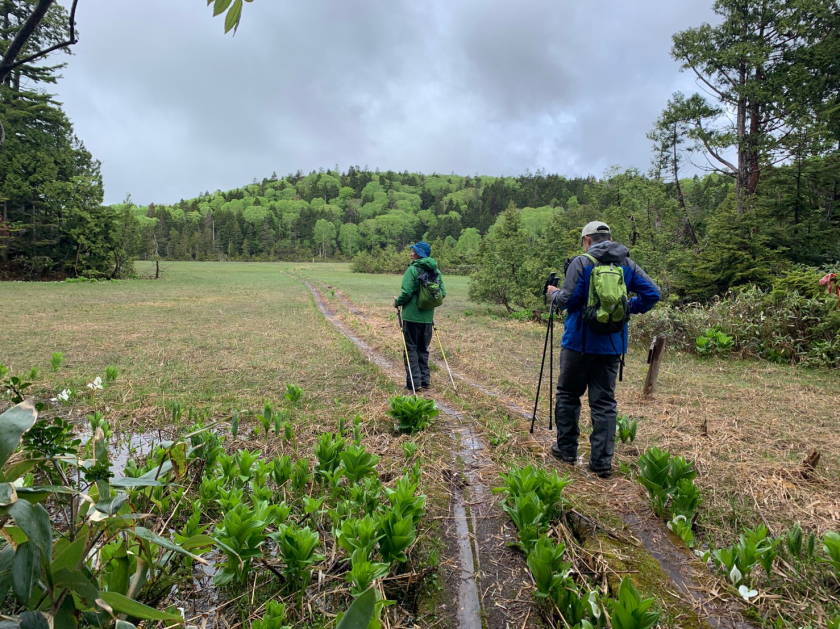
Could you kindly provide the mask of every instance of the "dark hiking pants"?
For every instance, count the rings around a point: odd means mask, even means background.
[[[563,348],[560,357],[560,374],[558,379],[555,409],[555,419],[557,431],[557,454],[567,461],[574,461],[577,457],[581,397],[587,389],[592,422],[590,468],[597,471],[610,470],[613,455],[616,425],[616,403],[614,393],[620,357],[616,355],[587,354]]]
[[[428,348],[432,339],[433,329],[433,323],[421,323],[409,321],[403,321],[403,333],[410,363],[406,364],[406,388],[412,388],[412,375],[415,390],[423,386],[430,386],[430,373],[428,363],[429,354]]]

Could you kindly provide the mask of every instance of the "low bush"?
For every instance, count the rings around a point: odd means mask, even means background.
[[[778,362],[820,367],[840,368],[840,312],[836,298],[818,290],[818,272],[810,273],[815,289],[805,291],[801,272],[791,273],[789,286],[783,277],[778,278],[769,291],[751,285],[728,293],[726,297],[708,304],[662,305],[641,317],[635,318],[631,327],[634,337],[646,341],[658,334],[665,334],[672,348],[706,354],[712,345],[712,353],[719,352],[720,344],[697,340],[711,329],[732,339],[732,351],[740,357],[756,357]]]

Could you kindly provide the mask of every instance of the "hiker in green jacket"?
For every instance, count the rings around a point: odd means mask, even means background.
[[[442,276],[434,259],[430,257],[431,248],[428,243],[421,241],[411,246],[411,262],[403,275],[400,294],[393,299],[395,308],[402,308],[402,329],[408,358],[406,362],[406,390],[413,391],[430,388],[430,373],[428,363],[429,354],[428,349],[433,333],[434,308],[421,309],[418,303],[418,299],[423,278],[438,282],[442,296],[446,294]]]

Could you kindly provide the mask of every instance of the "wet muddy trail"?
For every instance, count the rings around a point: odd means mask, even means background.
[[[533,606],[523,614],[522,604],[530,598],[531,580],[520,557],[506,545],[514,539],[514,533],[481,477],[481,469],[486,447],[478,433],[466,423],[460,413],[431,394],[461,440],[455,457],[463,462],[463,482],[468,485],[468,491],[454,492],[453,514],[456,523],[466,520],[473,537],[470,551],[473,561],[472,575],[466,579],[479,589],[481,609],[487,627],[528,626],[528,618],[534,613]],[[719,588],[717,579],[683,546],[675,544],[665,526],[654,516],[635,483],[628,479],[615,477],[609,481],[594,481],[586,474],[575,469],[573,473],[576,483],[585,485],[595,493],[595,501],[620,518],[624,526],[621,537],[652,557],[669,580],[667,591],[695,611],[697,618],[686,626],[699,624],[719,629],[750,629],[757,626],[744,620],[739,603]],[[305,282],[320,310],[331,323],[365,353],[369,360],[401,381],[404,377],[402,366],[384,357],[363,340],[329,307],[320,291],[309,282]],[[507,411],[512,418],[521,418],[530,425],[531,411],[503,397],[491,389],[454,370],[451,374],[459,385],[465,385]],[[546,453],[555,436],[538,423],[538,428],[528,437],[535,452],[541,452],[549,465],[555,463]],[[367,317],[347,296],[335,289],[336,297],[349,312],[358,317]],[[459,603],[468,606],[473,586],[459,590]],[[464,577],[471,571],[465,569],[464,562],[469,562],[468,555],[458,552]],[[499,601],[514,601],[515,611],[499,607]],[[459,614],[459,627],[482,626],[471,624]],[[459,500],[469,507],[459,521]],[[595,522],[593,530],[601,528]]]

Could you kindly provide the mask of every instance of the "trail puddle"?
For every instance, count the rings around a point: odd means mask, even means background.
[[[755,629],[755,625],[744,620],[739,611],[718,595],[707,591],[702,582],[704,576],[709,576],[706,570],[698,565],[689,551],[674,544],[668,536],[662,524],[652,514],[626,512],[622,509],[615,510],[632,534],[657,562],[679,591],[682,599],[693,606],[701,619],[714,629]],[[486,553],[484,542],[488,534],[496,536],[506,528],[503,519],[494,525],[493,521],[499,514],[490,512],[494,507],[490,493],[478,478],[477,467],[484,444],[471,428],[463,424],[460,413],[438,401],[438,406],[458,423],[453,426],[460,438],[460,457],[464,463],[464,474],[471,487],[474,503],[468,503],[472,508],[466,517],[475,537],[472,553],[479,574],[485,577],[489,568],[480,561]],[[374,351],[366,342],[360,339],[328,308],[319,291],[308,282],[304,282],[311,292],[319,309],[330,322],[366,353],[369,359],[382,369],[394,371],[396,365]],[[531,422],[531,411],[503,398],[495,391],[453,370],[452,377],[487,396],[505,408],[513,416],[519,416]],[[501,626],[493,616],[488,604],[492,597],[488,589],[484,591],[482,612],[490,627]],[[553,433],[539,431],[533,434],[533,440],[548,448],[554,439]],[[350,300],[342,294],[338,297],[355,313]],[[499,557],[489,559],[499,565]],[[613,482],[630,482],[615,478]]]

